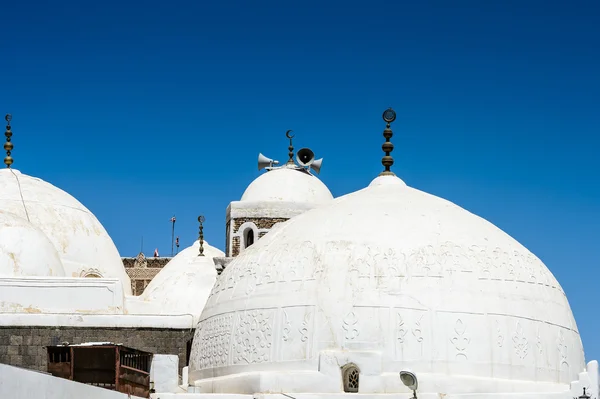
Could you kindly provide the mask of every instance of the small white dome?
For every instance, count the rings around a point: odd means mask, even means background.
[[[0,277],[21,277],[28,276],[51,277],[64,277],[65,273],[59,256],[54,246],[42,231],[24,219],[12,213],[0,211]]]
[[[394,184],[399,185],[406,186],[405,182],[396,176],[394,175],[381,175],[377,177],[369,184],[369,187],[373,187],[383,185],[392,185]]]
[[[27,220],[42,231],[54,245],[61,259],[67,277],[84,277],[88,275],[117,278],[121,279],[125,294],[131,294],[130,279],[126,273],[118,251],[109,235],[94,215],[78,201],[66,192],[40,179],[25,175],[14,169],[1,169],[0,174],[0,209],[13,213]]]
[[[369,380],[364,392],[407,392],[398,377],[398,370],[415,371],[425,392],[445,393],[510,392],[516,388],[535,392],[548,389],[565,390],[584,368],[584,355],[578,330],[565,294],[548,268],[522,245],[494,225],[448,201],[406,186],[396,176],[379,177],[371,186],[294,217],[244,251],[229,264],[215,284],[195,332],[190,365],[190,379],[208,392],[340,392],[342,385],[339,367],[353,362]]]
[[[315,176],[294,168],[286,166],[268,171],[256,178],[247,188],[242,196],[241,201],[246,202],[290,202],[315,204],[326,203],[334,198],[328,188]]]
[[[218,249],[211,246],[205,241],[203,247],[205,256],[199,256],[199,244],[197,240],[193,245],[183,250],[164,266],[162,270],[156,275],[145,289],[139,299],[146,302],[151,302],[153,310],[158,314],[176,315],[181,314],[192,314],[196,323],[217,277],[217,272],[212,257],[221,257],[225,254]]]

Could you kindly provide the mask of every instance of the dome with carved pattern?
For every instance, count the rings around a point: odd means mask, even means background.
[[[339,367],[350,364],[359,368],[361,393],[408,392],[398,377],[398,371],[410,369],[419,377],[419,392],[456,393],[563,392],[584,368],[584,355],[579,333],[564,291],[546,266],[520,243],[489,222],[448,201],[407,186],[395,176],[378,177],[368,187],[301,214],[280,225],[232,261],[216,281],[195,332],[190,367],[190,379],[201,392],[341,392],[345,384]]]
[[[75,198],[64,191],[38,178],[32,177],[13,169],[1,169],[0,174],[0,210],[13,213],[25,219],[44,233],[53,244],[60,258],[67,277],[107,277],[118,278],[122,281],[124,293],[131,294],[131,284],[117,249],[107,232],[95,216]]]

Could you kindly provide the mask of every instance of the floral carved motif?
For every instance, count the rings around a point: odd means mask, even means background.
[[[406,335],[408,331],[405,325],[405,321],[402,317],[400,312],[398,312],[397,317],[398,317],[397,328],[397,339],[400,344],[403,344],[405,341],[405,335]]]
[[[306,314],[301,325],[298,330],[300,334],[300,338],[301,342],[306,342],[308,339],[308,330],[311,314],[312,313],[306,313]]]
[[[562,329],[561,329],[558,336],[557,341],[557,349],[559,354],[561,358],[560,362],[560,366],[565,365],[568,367],[567,355],[568,357],[568,348],[566,344],[564,334]]]
[[[192,365],[199,369],[226,366],[229,362],[230,339],[232,326],[233,314],[226,314],[213,317],[200,322],[197,328],[193,342],[193,348],[192,352],[195,356],[192,360]]]
[[[282,340],[287,342],[292,341],[295,334],[298,334],[298,339],[302,342],[306,342],[309,337],[309,327],[311,315],[311,312],[305,313],[304,317],[301,323],[300,322],[295,332],[290,319],[286,310],[283,310],[283,319],[282,336]]]
[[[265,362],[270,360],[272,341],[272,337],[273,309],[258,309],[238,313],[238,322],[237,327],[234,332],[234,352],[233,354],[234,364],[248,364]]]
[[[353,340],[358,337],[359,333],[358,326],[358,319],[357,315],[353,312],[349,312],[343,319],[343,328],[346,332],[345,337],[348,340]]]
[[[553,289],[563,291],[537,257],[530,253],[506,248],[471,245],[467,247],[448,241],[443,242],[436,246],[429,245],[404,252],[392,248],[373,245],[361,245],[345,242],[327,242],[316,244],[310,241],[294,243],[280,243],[274,241],[258,251],[253,245],[231,263],[218,280],[211,293],[208,305],[216,302],[216,294],[225,291],[236,292],[236,296],[251,295],[260,287],[267,287],[271,284],[282,284],[294,281],[310,281],[324,276],[323,267],[328,264],[346,264],[348,268],[349,283],[357,293],[367,289],[398,290],[403,280],[415,277],[442,278],[450,279],[458,273],[468,273],[479,280],[513,281],[519,283],[544,285]]]
[[[501,329],[500,324],[498,320],[497,319],[495,323],[496,325],[496,329],[497,335],[496,342],[498,346],[498,347],[502,347],[504,343],[504,336]]]
[[[514,346],[515,353],[519,358],[523,359],[527,356],[529,349],[529,343],[524,333],[523,328],[520,322],[517,322],[516,325],[515,333],[512,338]]]
[[[456,356],[457,359],[462,358],[466,360],[468,359],[467,352],[468,346],[470,342],[471,338],[466,333],[466,326],[461,319],[457,319],[454,329],[454,335],[450,340],[453,345],[457,351]]]

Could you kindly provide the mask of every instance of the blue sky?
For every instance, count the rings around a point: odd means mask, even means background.
[[[15,169],[47,180],[73,194],[96,214],[113,238],[123,257],[137,255],[143,235],[145,253],[157,247],[163,256],[170,253],[170,216],[177,215],[176,233],[185,247],[197,237],[197,214],[206,214],[205,236],[211,244],[224,248],[225,209],[257,175],[256,157],[259,152],[284,161],[287,151],[286,129],[294,129],[297,148],[309,146],[324,160],[321,178],[337,196],[365,187],[381,170],[382,111],[392,105],[399,115],[394,125],[395,170],[409,185],[448,199],[498,225],[541,258],[560,281],[569,298],[582,335],[588,359],[600,359],[599,320],[597,289],[600,276],[600,26],[600,4],[596,1],[561,2],[545,1],[390,1],[350,2],[200,1],[152,2],[54,2],[14,1],[2,5],[0,111],[13,113]]]

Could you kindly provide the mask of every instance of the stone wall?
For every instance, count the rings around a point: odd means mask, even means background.
[[[126,271],[131,281],[132,294],[136,296],[141,295],[146,287],[150,282],[158,273],[172,258],[170,257],[156,257],[146,258],[144,254],[140,253],[137,257],[131,258],[121,258]]]
[[[158,354],[171,354],[179,356],[179,372],[188,363],[187,344],[193,337],[194,331],[190,329],[117,328],[85,328],[63,327],[0,327],[0,363],[41,371],[47,371],[47,355],[46,346],[59,345],[64,342],[75,344],[87,342],[111,342],[124,345],[132,348]]]
[[[238,233],[241,226],[245,223],[250,222],[254,223],[259,230],[267,230],[272,228],[275,224],[287,221],[289,218],[237,218],[233,220],[233,232]],[[231,242],[232,250],[231,256],[235,257],[239,255],[240,251],[241,241],[239,236],[237,236],[232,238]],[[265,235],[267,233],[264,231],[258,233],[258,239]],[[227,242],[229,243],[229,239]]]
[[[255,224],[258,229],[271,229],[275,224],[287,221],[289,218],[235,218],[234,221],[234,233],[237,233],[241,225],[247,222],[251,222]]]

